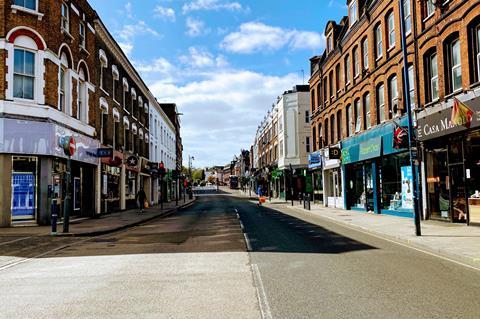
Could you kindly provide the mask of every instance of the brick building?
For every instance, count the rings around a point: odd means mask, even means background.
[[[140,187],[144,187],[148,196],[153,198],[149,153],[149,111],[152,107],[161,109],[156,100],[95,12],[85,0],[56,1],[50,0],[27,1],[21,0],[0,0],[0,169],[1,173],[0,204],[0,227],[20,223],[49,224],[52,203],[56,203],[61,216],[64,208],[66,164],[67,157],[61,144],[70,136],[76,140],[76,151],[72,158],[72,178],[73,202],[71,214],[81,217],[135,206],[135,195]],[[109,158],[98,158],[100,148],[113,149],[113,156]]]
[[[407,149],[393,148],[393,136],[396,129],[406,125],[404,91],[405,80],[409,82],[411,106],[414,113],[414,124],[419,126],[417,134],[422,152],[419,169],[422,180],[423,207],[425,217],[444,219],[455,221],[466,220],[476,208],[476,189],[456,181],[454,176],[463,176],[470,186],[478,182],[476,166],[465,164],[465,156],[447,165],[438,165],[450,153],[472,154],[478,142],[475,135],[478,102],[474,99],[480,61],[477,57],[480,51],[478,30],[480,10],[478,1],[417,1],[403,0],[408,58],[408,79],[404,79],[400,27],[399,1],[375,1],[347,0],[348,14],[338,24],[333,21],[328,22],[325,31],[327,45],[324,54],[311,59],[311,77],[310,82],[312,117],[313,159],[319,159],[314,175],[322,182],[315,185],[323,195],[325,205],[404,216],[413,216],[413,192],[410,183],[412,174]],[[455,98],[465,103],[474,114],[472,122],[465,126],[452,124],[449,119]],[[329,158],[329,152],[341,149],[341,160]],[[458,191],[449,186],[463,184]],[[444,139],[450,133],[456,133],[453,138]]]

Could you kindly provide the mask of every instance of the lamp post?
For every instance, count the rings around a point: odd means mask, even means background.
[[[193,181],[192,174],[192,168],[193,160],[194,160],[196,159],[192,156],[189,156],[188,166],[189,170],[189,175],[190,181]]]
[[[408,126],[408,140],[409,144],[410,166],[412,173],[413,194],[414,208],[414,212],[415,232],[417,236],[421,236],[420,213],[417,186],[417,177],[414,150],[415,140],[413,124],[413,116],[411,106],[409,77],[408,72],[408,58],[407,43],[405,31],[405,19],[404,0],[399,0],[401,33],[401,39],[403,58],[403,64],[404,94],[405,106],[407,110]]]

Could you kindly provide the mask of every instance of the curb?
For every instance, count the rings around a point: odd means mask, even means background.
[[[480,258],[472,258],[450,252],[443,249],[433,248],[425,244],[414,242],[412,240],[397,236],[385,234],[368,228],[351,223],[335,219],[336,218],[313,213],[300,207],[294,207],[282,205],[283,207],[293,209],[303,213],[309,213],[313,216],[326,220],[335,224],[365,233],[402,245],[406,247],[416,249],[426,253],[445,258],[453,262],[459,263],[465,266],[468,266],[476,270],[480,270]],[[269,208],[276,210],[284,214],[287,214],[277,208],[281,207],[270,206]]]
[[[123,225],[107,229],[100,230],[88,232],[76,233],[69,233],[65,234],[61,233],[58,234],[54,237],[94,237],[103,235],[123,230],[140,225],[161,217],[165,217],[169,216],[178,211],[189,207],[195,203],[196,199],[188,203],[183,204],[171,209],[137,221]]]

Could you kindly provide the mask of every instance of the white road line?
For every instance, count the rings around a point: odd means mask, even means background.
[[[245,233],[243,233],[247,248],[247,251],[250,251],[248,252],[252,251],[252,247],[249,239],[247,234]]]
[[[258,268],[257,264],[251,264],[254,279],[254,283],[257,291],[257,295],[259,302],[260,309],[262,317],[262,319],[271,319],[273,318],[268,301],[263,283],[260,272]]]
[[[241,220],[240,221],[240,226],[243,232],[245,231],[244,225],[243,224]]]
[[[238,220],[239,218],[240,220],[240,218],[239,214],[236,214]]]
[[[237,213],[239,212],[238,209],[235,209],[235,213],[239,214]]]
[[[6,242],[4,242],[0,243],[0,247],[1,246],[17,242],[32,238],[32,236],[28,237],[26,237],[13,240]]]

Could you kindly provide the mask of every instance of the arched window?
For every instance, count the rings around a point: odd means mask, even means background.
[[[328,118],[327,118],[324,123],[324,141],[325,147],[329,145],[329,122]]]
[[[353,64],[354,78],[358,77],[359,76],[360,68],[360,63],[359,59],[358,48],[356,47],[353,48],[353,54],[352,52],[353,58]]]
[[[387,19],[387,25],[388,31],[387,29],[388,39],[388,48],[392,48],[394,47],[396,42],[395,25],[395,20],[393,11],[392,11],[388,14]]]
[[[35,72],[36,62],[36,51],[23,48],[19,47],[15,47],[14,52],[14,74],[13,97],[16,98],[31,100],[34,100],[35,94],[35,82],[36,76]]]
[[[345,58],[344,69],[345,77],[344,75],[346,87],[351,81],[351,65],[350,56],[347,54]]]
[[[312,131],[312,139],[313,151],[315,152],[317,149],[317,143],[316,128],[317,127],[313,126]]]
[[[336,66],[335,70],[336,88],[337,92],[341,90],[341,69],[340,64],[339,62]]]
[[[362,51],[363,63],[363,67],[364,69],[368,69],[369,67],[369,62],[368,45],[368,38],[364,38],[362,41]]]
[[[337,128],[337,140],[340,141],[342,140],[342,111],[341,109],[337,111],[337,116],[336,114],[337,120],[337,124],[336,122]]]
[[[330,134],[331,140],[331,144],[334,144],[335,142],[335,115],[331,115],[330,120],[330,128],[331,132]]]
[[[311,109],[312,115],[315,111],[315,102],[316,98],[315,93],[315,88],[312,88],[311,93]]]
[[[375,28],[375,37],[376,49],[375,51],[376,55],[376,59],[380,59],[383,55],[383,41],[382,28],[381,24],[378,24]]]
[[[88,123],[88,101],[87,86],[86,84],[88,80],[87,78],[87,74],[83,66],[81,66],[79,70],[79,72],[78,77],[79,75],[78,84],[78,104],[76,118],[83,122]]]
[[[462,76],[461,53],[461,47],[458,33],[455,33],[447,38],[444,44],[445,70],[446,86],[447,94],[453,93],[462,89]]]
[[[397,77],[398,76],[394,75],[388,81],[389,104],[389,119],[394,118],[400,115],[399,112],[398,91],[398,84]]]
[[[320,81],[317,86],[316,93],[317,91],[317,104],[318,108],[322,109],[323,108],[322,93],[322,82]]]
[[[479,16],[471,22],[468,26],[469,46],[469,55],[470,75],[471,73],[470,80],[471,84],[475,83],[480,82],[480,16]]]
[[[361,128],[362,121],[361,108],[360,103],[360,99],[356,99],[354,103],[355,121],[355,133],[356,133],[360,132]]]
[[[381,123],[385,122],[386,117],[385,116],[385,101],[384,84],[381,84],[377,86],[376,96],[377,94],[377,123]]]
[[[63,45],[59,52],[60,62],[58,80],[58,110],[72,116],[76,116],[76,114],[72,114],[72,98],[71,94],[72,90],[71,85],[71,78],[72,58],[69,49],[67,45]]]
[[[319,142],[319,149],[322,149],[324,145],[323,134],[322,128],[322,124],[320,122],[318,125]]]
[[[370,93],[366,93],[363,97],[363,103],[364,123],[364,129],[368,129],[371,128],[372,124],[371,123],[371,104]]]
[[[352,132],[351,123],[353,117],[352,116],[352,109],[350,104],[346,106],[346,110],[345,114],[346,118],[345,124],[346,122],[346,136],[348,137],[350,136]]]

